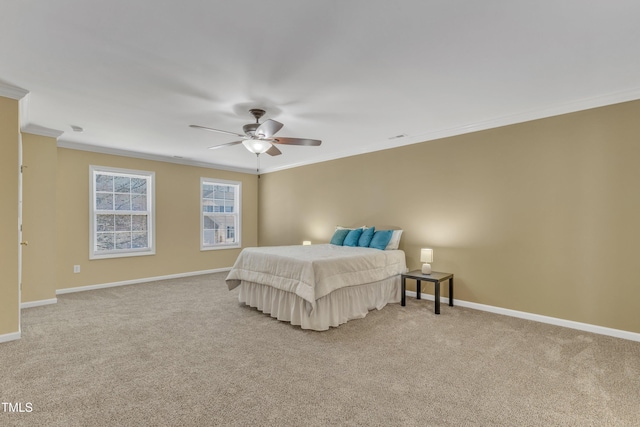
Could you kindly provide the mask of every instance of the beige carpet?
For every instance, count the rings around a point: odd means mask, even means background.
[[[441,316],[433,315],[433,302],[408,298],[406,307],[395,304],[326,332],[303,331],[237,303],[237,290],[227,291],[224,273],[62,295],[57,304],[24,310],[22,340],[0,344],[0,401],[32,403],[32,412],[10,413],[0,410],[0,425],[49,426],[315,426],[338,425],[386,426],[640,426],[640,343],[617,339],[443,304]]]

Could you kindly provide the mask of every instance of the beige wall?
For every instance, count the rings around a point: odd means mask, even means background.
[[[393,149],[261,175],[259,245],[300,244],[302,240],[328,242],[336,225],[398,225],[405,230],[401,242],[410,268],[419,268],[419,248],[434,248],[433,269],[455,273],[457,299],[639,333],[640,270],[638,242],[640,238],[640,193],[636,188],[640,180],[640,101],[636,101]]]
[[[18,101],[11,99],[0,97],[0,194],[1,198],[0,207],[0,339],[3,335],[19,332],[19,301],[18,278],[18,187],[19,147],[19,130]]]
[[[23,239],[30,243],[23,248],[22,268],[22,283],[21,302],[29,302],[55,299],[57,259],[56,234],[57,148],[55,138],[22,133],[23,149],[23,163],[26,167],[23,173]]]
[[[57,288],[62,289],[221,268],[232,266],[240,250],[236,249],[200,251],[200,202],[199,193],[201,177],[241,181],[243,214],[242,231],[242,246],[257,246],[257,177],[253,175],[161,162],[67,149],[58,148],[57,187]],[[89,165],[123,168],[156,172],[156,254],[150,256],[89,260]],[[73,265],[81,265],[81,273],[73,274]]]

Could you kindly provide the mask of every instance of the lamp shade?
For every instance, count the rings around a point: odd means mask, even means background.
[[[311,245],[311,241],[305,240],[304,242],[303,240],[303,245]]]
[[[433,262],[433,250],[428,248],[424,248],[422,249],[421,250],[421,254],[420,261],[423,262],[428,263]]]
[[[248,139],[242,141],[243,145],[251,152],[255,154],[263,154],[271,148],[271,144],[269,142],[257,139]]]

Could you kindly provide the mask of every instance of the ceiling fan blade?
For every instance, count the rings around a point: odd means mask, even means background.
[[[267,152],[266,150],[266,154],[273,156],[281,155],[283,153],[274,145],[272,145],[270,149]]]
[[[206,130],[214,132],[228,134],[241,137],[245,137],[245,135],[227,131],[221,130],[216,129],[192,124],[193,125],[189,125],[190,127],[200,129]]]
[[[215,149],[225,147],[227,147],[235,145],[242,144],[243,141],[233,141],[235,142],[231,142],[218,145],[209,147],[207,148],[211,149]]]
[[[281,123],[274,120],[269,119],[261,124],[255,131],[255,135],[261,138],[269,138],[280,130],[284,125]]]
[[[270,140],[270,142],[274,143],[290,145],[311,146],[318,146],[322,144],[320,140],[311,139],[293,138],[282,137],[278,137]]]

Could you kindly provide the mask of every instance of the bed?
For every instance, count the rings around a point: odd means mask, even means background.
[[[404,252],[398,249],[382,250],[369,247],[355,247],[330,244],[247,248],[243,249],[226,279],[229,290],[239,287],[239,301],[275,318],[308,329],[321,331],[338,326],[350,320],[364,317],[372,309],[382,309],[386,304],[400,302],[400,274],[406,272],[406,261]]]

